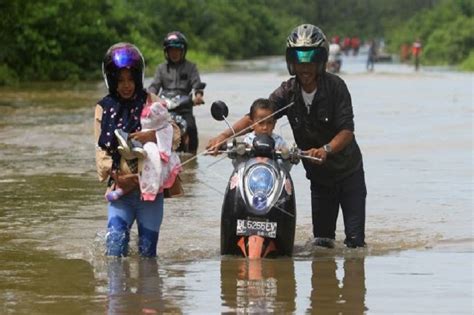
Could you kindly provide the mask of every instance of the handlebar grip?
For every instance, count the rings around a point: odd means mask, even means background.
[[[307,155],[299,154],[299,157],[310,160],[319,161],[317,162],[322,162],[323,160],[321,158],[309,156]]]

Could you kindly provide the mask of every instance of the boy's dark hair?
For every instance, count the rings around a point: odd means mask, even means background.
[[[256,99],[252,104],[250,108],[250,117],[253,121],[255,113],[257,109],[267,109],[271,111],[272,113],[275,112],[276,108],[274,104],[268,99],[264,98],[258,98],[260,99]],[[274,117],[271,118],[275,119]]]

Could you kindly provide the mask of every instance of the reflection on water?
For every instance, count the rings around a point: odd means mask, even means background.
[[[221,261],[221,294],[223,305],[229,309],[229,312],[235,312],[241,314],[254,313],[258,314],[275,312],[280,313],[291,313],[295,311],[296,284],[294,270],[294,262],[290,259],[262,260],[258,259],[254,260],[223,258]]]
[[[331,256],[316,258],[310,263],[311,275],[307,277],[298,278],[295,273],[295,262],[291,259],[274,259],[252,260],[226,257],[221,260],[221,294],[223,306],[229,313],[252,314],[273,313],[302,313],[301,305],[308,304],[305,313],[316,314],[364,314],[368,309],[365,302],[366,294],[365,261],[364,257],[350,255],[345,258],[338,258]],[[298,268],[305,268],[303,264],[298,264]],[[307,286],[306,281],[310,281],[310,286]],[[304,303],[304,299],[308,299],[308,303]]]
[[[156,259],[141,258],[133,259],[126,259],[110,257],[107,262],[108,292],[107,314],[113,315],[122,314],[160,314],[164,312],[180,313],[178,306],[172,306],[164,300],[162,291],[163,283],[160,277],[158,267],[158,263]]]
[[[340,314],[363,314],[367,309],[365,305],[365,299],[366,291],[364,258],[347,258],[343,260],[343,277],[341,281],[338,277],[338,264],[334,257],[326,259],[314,259],[311,265],[312,272],[311,281],[312,289],[310,297],[310,307],[308,311],[313,314],[325,314],[329,313]]]

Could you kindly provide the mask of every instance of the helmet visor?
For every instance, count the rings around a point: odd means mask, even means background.
[[[184,48],[184,44],[182,42],[174,41],[170,41],[165,44],[166,49],[171,48],[185,49]]]
[[[116,48],[112,53],[112,59],[114,63],[119,69],[122,68],[133,67],[139,65],[141,61],[141,56],[139,52],[135,49],[132,47],[119,47],[121,48]]]
[[[325,50],[322,48],[293,48],[288,51],[288,58],[290,62],[298,64],[303,63],[314,63],[323,62],[325,59]]]

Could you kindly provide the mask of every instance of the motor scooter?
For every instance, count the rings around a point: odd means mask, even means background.
[[[191,153],[189,149],[189,141],[188,124],[184,116],[188,114],[192,115],[192,108],[194,105],[192,95],[192,93],[186,95],[182,95],[176,91],[162,90],[158,96],[165,101],[169,112],[173,120],[179,128],[181,133],[181,139],[180,144],[176,151],[182,153]],[[195,90],[202,90],[206,87],[206,83],[201,82]]]
[[[332,73],[339,73],[341,69],[342,63],[342,56],[341,49],[339,45],[335,43],[332,43],[329,47],[328,61],[326,66],[326,70]]]
[[[243,142],[238,142],[234,131],[234,137],[218,152],[226,154],[232,161],[234,169],[230,177],[225,193],[221,213],[220,248],[222,255],[237,255],[252,258],[257,258],[283,256],[292,256],[294,243],[296,220],[296,210],[294,186],[290,173],[292,165],[298,164],[301,158],[308,158],[295,146],[289,149],[279,151],[274,148],[275,143],[272,137],[267,135],[258,135],[253,142],[252,147],[247,147]],[[231,129],[231,125],[227,122],[228,108],[224,102],[216,101],[211,106],[211,115],[218,121],[224,120]]]

